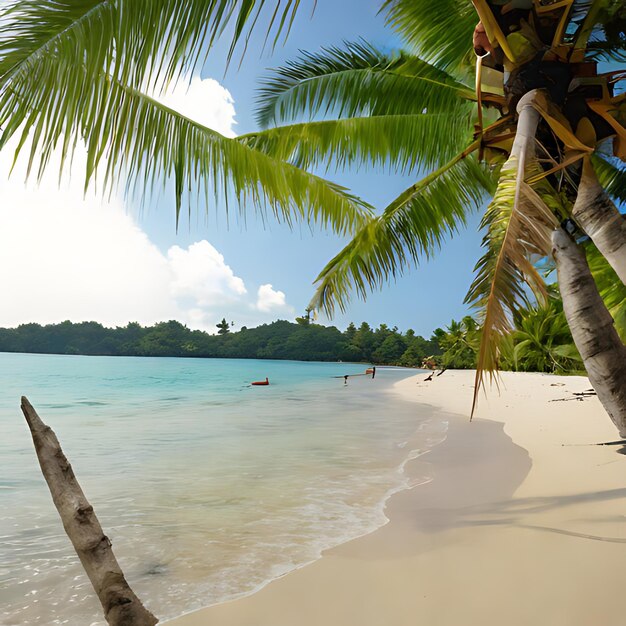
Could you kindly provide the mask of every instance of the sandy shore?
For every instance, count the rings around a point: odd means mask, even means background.
[[[434,481],[392,496],[387,507],[388,524],[376,532],[328,551],[321,559],[274,582],[252,596],[199,611],[170,622],[171,626],[322,626],[503,626],[621,626],[626,623],[622,604],[623,582],[626,571],[626,459],[616,447],[584,445],[618,439],[617,433],[595,397],[579,401],[557,401],[589,388],[587,378],[504,373],[499,396],[495,389],[481,399],[475,422],[467,421],[473,385],[473,372],[450,371],[428,383],[422,375],[405,380],[395,387],[407,399],[433,406],[451,416],[447,441],[413,462],[408,471],[418,473],[427,462]]]

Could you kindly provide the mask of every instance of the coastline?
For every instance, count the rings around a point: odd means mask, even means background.
[[[623,512],[626,489],[623,477],[626,458],[610,446],[590,446],[586,444],[617,439],[616,431],[596,399],[557,401],[589,388],[587,378],[503,373],[500,394],[494,389],[480,399],[476,419],[470,424],[465,416],[471,401],[473,372],[450,371],[428,383],[422,374],[401,381],[395,388],[403,397],[449,415],[449,431],[445,441],[407,465],[408,474],[422,474],[426,463],[433,481],[395,494],[387,501],[386,514],[390,522],[372,533],[326,551],[321,559],[272,582],[253,595],[191,613],[166,623],[172,626],[198,626],[212,622],[228,626],[290,626],[294,623],[316,625],[404,626],[422,621],[430,626],[475,625],[622,625],[620,601],[623,561],[626,554],[626,518]]]

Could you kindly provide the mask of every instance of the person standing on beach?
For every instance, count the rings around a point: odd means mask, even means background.
[[[376,366],[373,366],[372,369],[372,379],[374,379],[376,374]]]

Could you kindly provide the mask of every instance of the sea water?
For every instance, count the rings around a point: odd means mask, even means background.
[[[135,592],[161,620],[252,592],[273,579],[318,558],[322,551],[384,525],[384,502],[391,493],[411,485],[403,470],[405,462],[444,439],[446,424],[391,392],[392,384],[415,372],[379,368],[374,380],[363,375],[365,366],[359,364],[245,360],[105,357],[0,354],[0,625],[63,625],[84,626],[104,624],[100,605],[63,529],[38,466],[29,432],[19,408],[20,395],[26,395],[44,420],[54,429],[85,493],[113,544],[114,552]],[[268,377],[271,385],[253,388],[249,382]],[[428,481],[428,476],[413,476],[413,483]]]

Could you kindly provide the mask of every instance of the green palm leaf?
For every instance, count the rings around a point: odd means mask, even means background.
[[[368,292],[401,274],[421,256],[427,256],[438,248],[446,236],[457,231],[465,222],[466,217],[472,207],[477,207],[493,185],[493,175],[469,155],[479,146],[475,143],[445,166],[434,172],[408,189],[389,205],[381,215],[366,222],[342,251],[328,263],[316,280],[318,286],[312,302],[312,307],[324,309],[331,316],[337,305],[344,312],[354,290],[360,298],[365,298]]]
[[[598,179],[609,195],[620,202],[626,202],[626,168],[617,163],[617,159],[607,156],[600,156],[597,152],[591,157]]]
[[[484,375],[487,371],[492,378],[498,367],[501,343],[513,328],[512,313],[520,306],[528,304],[526,284],[538,298],[546,295],[543,279],[532,262],[532,256],[544,256],[550,252],[550,233],[557,224],[557,220],[541,198],[526,183],[518,181],[518,170],[516,157],[511,157],[503,167],[495,195],[486,212],[481,225],[486,231],[483,241],[485,253],[476,265],[476,276],[465,299],[479,312],[479,321],[483,328],[480,349],[478,355],[472,414],[475,410],[479,391],[484,382]]]
[[[324,164],[328,169],[333,163],[337,170],[362,165],[387,166],[395,170],[410,171],[423,167],[431,168],[449,160],[471,141],[469,116],[461,112],[455,115],[436,113],[432,114],[388,115],[313,122],[273,128],[238,137],[238,140],[277,159],[288,161],[301,168],[309,168]]]
[[[41,175],[55,149],[61,146],[61,170],[75,144],[86,141],[88,156],[85,184],[93,178],[105,154],[108,160],[103,182],[109,186],[123,179],[143,190],[162,177],[174,177],[178,217],[184,193],[198,189],[206,195],[213,193],[236,199],[241,207],[250,201],[263,212],[269,207],[279,218],[289,221],[294,217],[317,219],[344,233],[351,230],[370,212],[366,204],[347,193],[343,188],[276,160],[191,121],[139,91],[149,78],[160,83],[168,82],[184,66],[197,60],[203,49],[234,18],[236,22],[235,42],[253,11],[259,11],[266,2],[192,1],[184,4],[170,0],[135,2],[49,0],[44,2],[10,3],[1,16],[7,26],[0,41],[0,150],[16,132],[21,132],[18,153],[30,138],[29,173],[34,166]],[[288,3],[291,12],[298,4]]]
[[[206,196],[212,193],[235,198],[242,209],[248,202],[263,211],[268,207],[280,218],[290,222],[293,216],[321,221],[341,232],[348,232],[357,226],[370,211],[367,206],[340,187],[288,164],[280,162],[190,120],[142,93],[102,74],[97,81],[76,67],[69,80],[67,67],[59,62],[39,65],[21,79],[12,81],[12,89],[6,91],[0,99],[0,110],[13,113],[0,120],[0,125],[7,123],[0,145],[1,148],[11,135],[15,119],[23,119],[23,138],[32,130],[31,166],[38,158],[41,171],[57,142],[63,137],[65,157],[73,145],[86,136],[88,156],[86,182],[92,178],[103,155],[107,155],[107,168],[104,174],[104,183],[109,186],[122,178],[145,189],[152,181],[171,176],[176,181],[177,215],[184,192],[197,189]],[[98,94],[88,106],[79,107],[87,92]]]
[[[557,297],[550,296],[543,305],[525,308],[515,312],[515,329],[510,338],[510,343],[514,346],[512,350],[512,365],[516,371],[564,372],[580,367],[581,358],[576,349],[564,314],[561,300]]]
[[[386,13],[387,21],[417,53],[421,58],[438,66],[454,70],[462,66],[473,67],[474,61],[471,45],[473,31],[479,19],[470,0],[399,0],[385,0],[381,10]]]
[[[290,121],[304,115],[314,117],[319,114],[350,118],[365,115],[390,115],[429,112],[449,112],[468,107],[467,101],[475,99],[474,91],[444,71],[413,56],[403,53],[387,54],[364,42],[344,43],[344,48],[332,47],[323,49],[318,53],[302,53],[299,58],[274,71],[263,81],[258,97],[257,120],[262,127],[282,121]]]
[[[588,242],[585,246],[586,255],[589,266],[605,304],[614,320],[616,328],[622,340],[626,341],[626,288],[608,263],[592,243]]]
[[[213,43],[229,24],[233,25],[229,59],[237,44],[264,11],[270,17],[266,32],[278,34],[289,29],[301,0],[290,0],[281,7],[270,8],[267,0],[141,0],[10,0],[0,11],[3,29],[0,39],[0,86],[17,73],[25,72],[52,55],[75,63],[80,61],[90,75],[108,71],[125,84],[140,87],[148,78],[156,79],[163,85],[203,59]]]

